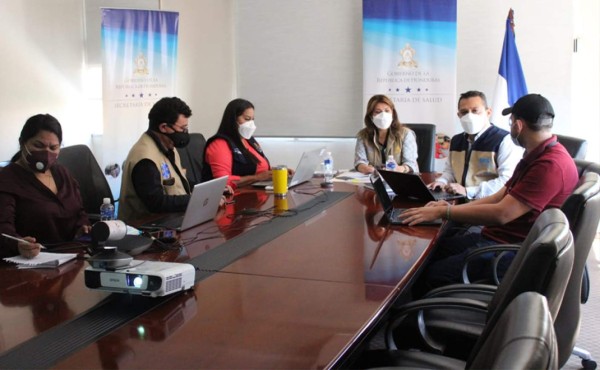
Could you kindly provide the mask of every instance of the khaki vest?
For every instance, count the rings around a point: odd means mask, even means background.
[[[496,162],[496,152],[479,151],[473,150],[470,155],[464,186],[466,187],[477,186],[483,182],[492,180],[498,177],[498,165]],[[466,152],[456,152],[452,151],[450,156],[451,160],[451,165],[458,183],[461,183],[464,173],[466,156]]]
[[[400,140],[398,141],[395,136],[391,134],[387,136],[385,158],[381,158],[381,146],[378,142],[377,137],[377,130],[375,133],[370,139],[373,145],[366,145],[366,152],[369,163],[375,166],[381,165],[385,165],[388,156],[392,155],[398,164],[402,164],[402,145],[404,140],[410,129],[401,126],[400,133]]]
[[[137,163],[143,159],[150,159],[156,164],[157,170],[161,173],[163,193],[167,195],[183,195],[187,194],[183,183],[187,179],[181,179],[168,159],[159,149],[156,143],[148,134],[144,133],[131,149],[123,165],[123,173],[119,203],[119,219],[127,223],[145,218],[151,214],[146,206],[136,193],[131,177],[133,169]],[[182,168],[178,152],[174,150],[175,160],[175,164],[180,170],[185,177],[185,172]],[[168,179],[166,178],[169,173],[170,175]]]

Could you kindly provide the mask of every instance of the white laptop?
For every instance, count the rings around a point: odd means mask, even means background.
[[[195,185],[189,202],[184,215],[171,215],[146,224],[141,228],[157,228],[183,231],[208,221],[215,217],[218,210],[220,201],[227,183],[228,175],[201,183]]]
[[[310,180],[313,176],[315,171],[322,161],[322,154],[325,148],[314,149],[303,153],[291,179],[288,177],[288,189]],[[273,181],[260,181],[252,184],[253,187],[260,187],[269,190],[273,189]]]

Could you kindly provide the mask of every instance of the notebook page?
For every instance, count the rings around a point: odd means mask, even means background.
[[[77,257],[77,254],[73,253],[62,253],[40,252],[35,258],[29,259],[19,255],[19,256],[4,258],[5,261],[17,264],[19,265],[19,268],[35,268],[56,267]]]

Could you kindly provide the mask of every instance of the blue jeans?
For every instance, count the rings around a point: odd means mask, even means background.
[[[487,246],[499,244],[498,242],[484,237],[479,233],[471,233],[467,234],[445,237],[441,238],[438,242],[435,250],[427,266],[413,287],[413,296],[420,297],[431,289],[451,284],[462,282],[462,272],[466,256],[475,249]],[[469,263],[468,274],[470,281],[487,280],[492,279],[492,261],[493,253],[487,253],[473,260]],[[505,257],[500,261],[498,269],[501,277],[514,257],[514,253]]]

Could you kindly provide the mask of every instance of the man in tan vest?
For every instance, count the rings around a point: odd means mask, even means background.
[[[165,97],[156,102],[148,114],[149,122],[148,130],[142,134],[140,138],[131,149],[123,165],[123,175],[118,218],[128,223],[132,221],[142,219],[153,213],[184,212],[190,199],[191,190],[180,161],[176,147],[185,147],[189,142],[188,119],[192,114],[191,110],[187,104],[177,97]]]

